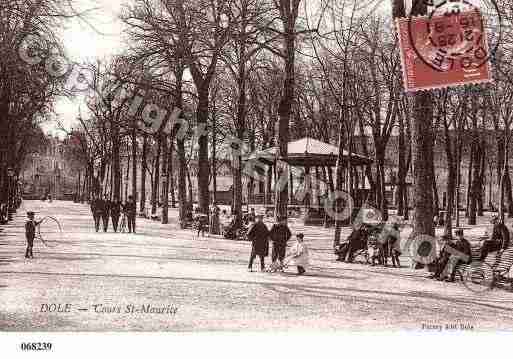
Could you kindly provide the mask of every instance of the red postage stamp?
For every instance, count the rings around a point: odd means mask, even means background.
[[[473,8],[465,11],[450,9],[450,11],[434,11],[429,16],[405,18],[396,20],[400,48],[405,92],[412,92],[469,84],[492,82],[490,59],[486,33],[483,24],[483,20],[479,9]]]

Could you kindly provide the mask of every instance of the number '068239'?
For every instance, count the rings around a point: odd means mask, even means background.
[[[21,343],[21,347],[20,345],[22,351],[48,351],[52,350],[52,343],[39,343],[33,342],[35,343]]]

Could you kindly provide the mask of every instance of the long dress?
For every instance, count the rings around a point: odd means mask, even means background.
[[[215,235],[219,235],[221,233],[220,226],[219,211],[218,209],[214,209],[211,216],[210,222],[210,233]]]
[[[285,262],[289,266],[300,266],[306,269],[309,265],[309,254],[308,248],[304,243],[296,242],[292,247],[290,253]]]

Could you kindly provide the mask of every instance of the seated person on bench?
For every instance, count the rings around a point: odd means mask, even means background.
[[[233,214],[233,218],[231,222],[228,226],[225,231],[224,236],[227,239],[235,239],[237,236],[237,230],[241,228],[243,225],[243,220],[241,215],[240,217],[236,211],[234,211]]]
[[[367,237],[368,235],[368,230],[365,224],[361,224],[359,227],[355,228],[349,236],[346,243],[340,245],[335,248],[335,254],[338,256],[337,261],[345,261],[347,255],[347,260],[349,263],[353,261],[353,257],[355,252],[362,249],[366,248]]]
[[[492,236],[490,240],[485,240],[481,249],[480,261],[484,261],[487,255],[492,252],[506,249],[509,245],[510,238],[508,229],[504,223],[500,222],[498,216],[492,216],[491,222],[493,225]]]
[[[458,264],[470,264],[472,259],[471,248],[470,244],[467,239],[464,238],[462,229],[457,229],[455,232],[457,239],[453,242],[449,235],[442,235],[442,241],[444,242],[444,246],[437,261],[437,268],[433,276],[430,277],[433,279],[444,280],[453,282],[455,278],[455,270]],[[458,255],[467,257],[466,260],[457,257],[446,248],[450,247],[460,253]]]

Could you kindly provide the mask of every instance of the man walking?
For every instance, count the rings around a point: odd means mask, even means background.
[[[119,220],[121,212],[121,204],[119,201],[115,201],[111,203],[110,209],[110,213],[112,221],[112,225],[115,233],[116,232],[117,232]]]
[[[136,233],[136,204],[134,200],[133,196],[129,196],[127,201],[124,207],[125,216],[126,216],[128,223],[128,232],[131,233]]]
[[[102,203],[103,204],[101,214],[103,225],[104,232],[108,232],[108,226],[109,222],[110,212],[111,203],[106,194]]]
[[[260,257],[260,267],[261,271],[265,271],[265,259],[268,255],[269,249],[269,244],[268,239],[269,235],[269,231],[267,227],[263,222],[263,215],[258,215],[254,224],[249,230],[247,235],[249,240],[252,242],[252,248],[248,267],[248,271],[252,272],[252,266],[255,258],[258,256]]]
[[[275,264],[278,259],[279,261],[281,270],[283,270],[283,263],[286,253],[286,246],[288,241],[291,237],[291,233],[287,225],[287,218],[279,218],[277,224],[274,224],[270,232],[270,238],[273,243],[272,258],[272,263]]]
[[[102,214],[103,201],[99,198],[95,196],[93,196],[93,198],[91,202],[91,210],[93,217],[95,227],[95,231],[98,232],[99,230],[100,223],[100,219]]]

